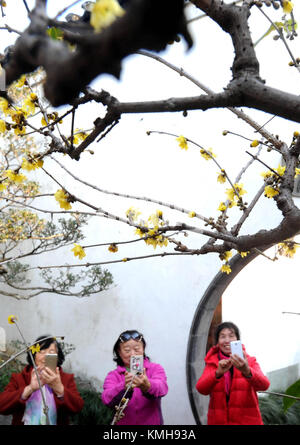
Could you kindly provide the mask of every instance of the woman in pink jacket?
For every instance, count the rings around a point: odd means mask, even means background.
[[[166,375],[164,370],[161,365],[151,362],[145,354],[146,343],[142,334],[134,330],[122,332],[115,344],[113,349],[114,355],[114,360],[117,364],[117,368],[113,371],[109,372],[104,382],[102,396],[102,402],[112,408],[119,406],[123,398],[129,398],[129,401],[123,413],[123,417],[116,423],[119,425],[162,425],[163,421],[161,407],[161,398],[167,394],[168,390]],[[143,372],[139,374],[132,374],[130,371],[130,358],[134,355],[139,355],[144,357],[143,364]]]
[[[270,382],[264,375],[254,357],[250,357],[246,352],[243,345],[243,358],[231,354],[231,349],[230,342],[241,339],[237,326],[230,322],[224,322],[216,328],[215,341],[216,345],[209,350],[205,358],[205,368],[202,375],[196,384],[196,388],[201,394],[210,395],[210,399],[207,420],[208,425],[263,425],[259,407],[257,392],[266,390],[269,386]]]

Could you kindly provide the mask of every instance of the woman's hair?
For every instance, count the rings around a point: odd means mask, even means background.
[[[35,347],[38,343],[39,344],[40,350],[47,349],[53,342],[56,346],[58,359],[57,364],[58,367],[61,367],[65,359],[65,357],[62,348],[60,344],[53,336],[49,335],[42,335],[35,340]],[[31,357],[28,351],[27,354],[27,361],[29,366],[33,366],[32,365]],[[32,355],[35,361],[35,356],[36,352],[35,351]]]
[[[143,343],[144,351],[144,358],[148,358],[145,354],[146,343],[144,338],[142,334],[139,331],[135,330],[128,330],[123,332],[119,335],[118,339],[115,343],[113,349],[113,360],[120,366],[124,366],[124,364],[119,354],[120,344],[130,340],[130,339],[134,339],[135,340],[140,341]]]
[[[228,329],[233,331],[235,333],[237,340],[240,340],[240,333],[238,328],[234,323],[230,322],[223,322],[216,327],[215,332],[215,344],[217,344],[219,339],[220,332],[224,329]]]

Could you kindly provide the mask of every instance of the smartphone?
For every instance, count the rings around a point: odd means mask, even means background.
[[[130,372],[133,374],[142,374],[143,372],[143,355],[132,355],[130,359]]]
[[[240,340],[236,340],[238,341],[231,341],[230,343],[231,349],[231,353],[240,356],[242,358],[244,358],[242,346],[242,344]]]
[[[57,354],[53,354],[55,353],[51,354],[46,354],[45,357],[45,366],[49,368],[53,371],[55,372],[56,371],[57,363]]]

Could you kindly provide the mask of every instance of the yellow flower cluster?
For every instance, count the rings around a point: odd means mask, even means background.
[[[296,242],[292,240],[288,240],[278,244],[278,250],[279,254],[287,257],[292,258],[295,254],[298,247],[299,249],[299,245],[295,243]]]
[[[229,264],[223,264],[220,270],[221,270],[221,272],[228,274],[229,274],[233,271],[232,270]]]
[[[26,159],[24,157],[21,166],[21,168],[28,171],[29,171],[44,167],[43,166],[44,162],[42,159],[35,158],[37,159],[30,159],[28,160]]]
[[[10,170],[6,170],[4,173],[10,180],[11,181],[16,183],[20,183],[26,180],[27,179],[25,175],[17,173],[16,172],[9,169]]]
[[[111,244],[108,248],[109,251],[113,253],[119,252],[118,251],[118,246],[115,244]]]
[[[123,8],[119,4],[117,0],[97,0],[92,9],[91,14],[90,23],[96,32],[100,32],[105,28],[113,23],[117,18],[122,16],[125,12]]]
[[[74,245],[73,249],[70,250],[74,253],[75,258],[77,255],[80,260],[82,260],[86,255],[86,254],[83,248],[79,245],[74,243]]]
[[[76,145],[80,143],[81,141],[85,140],[88,135],[86,132],[82,131],[81,131],[77,129],[74,133],[73,138],[73,144]],[[72,138],[71,135],[68,139],[69,143],[72,143]]]
[[[272,171],[267,171],[260,174],[263,176],[264,180],[270,182],[271,179],[273,183],[271,184],[266,185],[264,192],[264,196],[268,198],[273,198],[279,194],[280,190],[279,186],[281,181],[281,177],[285,174],[286,167],[279,164],[277,168]],[[295,178],[299,173],[300,175],[300,170],[299,168],[295,168]],[[273,172],[277,172],[277,174],[275,173]]]
[[[0,119],[0,133],[5,133],[6,129],[6,124],[4,120]]]
[[[60,208],[67,210],[71,209],[72,207],[70,203],[70,196],[68,193],[61,189],[60,189],[54,194],[55,198],[58,202],[60,206]]]
[[[131,207],[126,211],[126,215],[128,219],[132,221],[136,221],[138,217],[141,213],[141,212],[133,207]]]
[[[30,346],[29,349],[31,350],[32,354],[34,354],[38,352],[40,352],[40,346],[38,342],[37,344]]]
[[[279,189],[276,187],[270,186],[272,185],[267,185],[264,190],[264,196],[266,196],[268,198],[273,198],[279,194]]]
[[[161,210],[157,210],[155,214],[150,215],[148,219],[148,223],[147,223],[141,221],[140,224],[141,228],[137,228],[134,232],[143,239],[147,245],[151,245],[155,250],[157,246],[162,247],[168,245],[168,239],[160,233],[159,229],[164,226],[165,223],[163,219],[163,214]],[[148,224],[149,222],[151,226],[149,228]]]
[[[13,324],[17,321],[17,317],[14,315],[10,315],[8,318],[8,322],[9,324]]]
[[[217,156],[213,153],[213,152],[211,148],[207,149],[209,150],[201,149],[200,152],[201,156],[206,160],[209,160]]]
[[[232,271],[228,262],[229,258],[232,257],[232,253],[231,251],[227,251],[225,252],[220,254],[219,256],[222,261],[226,261],[225,262],[222,266],[220,270],[224,273],[230,274],[231,272]]]
[[[43,126],[48,126],[51,122],[52,121],[56,121],[58,118],[58,114],[56,111],[52,113],[47,113],[46,115],[42,117],[41,122]],[[59,120],[58,123],[63,123],[63,120]]]
[[[288,0],[283,0],[282,3],[282,5],[284,13],[286,13],[290,14],[292,12],[293,8],[293,6],[294,6],[292,2]]]
[[[224,169],[221,169],[221,173],[218,173],[217,181],[222,184],[223,183],[227,182],[226,181],[226,174]]]
[[[27,239],[36,238],[40,237],[45,227],[45,221],[40,219],[39,219],[38,215],[27,210],[12,210],[7,214],[0,218],[0,241],[4,242],[8,240],[21,241]]]
[[[188,148],[188,146],[186,138],[183,136],[181,135],[175,139],[178,141],[179,145],[180,148],[184,150],[187,150]]]

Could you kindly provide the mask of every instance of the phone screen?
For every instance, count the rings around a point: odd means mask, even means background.
[[[238,341],[234,341],[230,342],[231,349],[231,353],[234,355],[237,355],[241,357],[241,358],[245,358],[243,356],[242,344],[241,341],[237,340]]]
[[[131,356],[130,361],[130,372],[133,374],[142,374],[143,372],[143,355],[138,355],[134,356]]]
[[[57,354],[46,354],[45,359],[45,366],[49,368],[53,371],[55,372],[56,371],[57,363]]]

